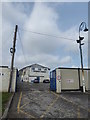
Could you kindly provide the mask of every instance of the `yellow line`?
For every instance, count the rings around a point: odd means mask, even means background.
[[[77,111],[77,117],[80,118],[80,108],[78,106]]]
[[[50,92],[56,96],[58,97],[60,96],[55,93],[56,92],[48,91]]]
[[[45,115],[55,103],[58,99],[60,97],[57,97],[49,106],[50,107],[47,107],[46,111],[39,117],[42,118],[45,116]]]
[[[89,112],[90,112],[90,110],[85,108],[86,107],[84,107],[80,105],[78,105],[72,101],[67,99],[64,97],[60,96],[60,97],[68,102],[73,104],[74,105],[78,106],[83,109]]]
[[[90,93],[86,92],[88,93],[84,93],[87,95],[90,95]]]
[[[69,100],[66,98],[62,96],[59,96],[66,101],[76,105],[78,105],[73,102],[74,101]]]
[[[25,99],[29,101],[31,99],[27,98],[27,97],[26,95],[24,98]]]
[[[29,104],[29,102],[21,106],[19,107],[22,108],[28,104]]]
[[[22,96],[22,92],[21,91],[20,95],[17,108],[18,114],[20,110],[20,105]]]
[[[20,113],[21,112],[31,117],[31,118],[35,118],[35,117],[27,113],[20,109]]]

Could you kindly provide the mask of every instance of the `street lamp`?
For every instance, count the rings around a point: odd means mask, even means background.
[[[77,40],[77,43],[79,43],[80,53],[81,58],[81,62],[82,74],[82,78],[83,90],[84,94],[85,92],[85,83],[84,76],[83,63],[82,50],[81,46],[85,44],[80,42],[85,38],[80,36],[80,31],[82,31],[87,32],[88,30],[86,26],[86,23],[84,22],[82,22],[79,27],[79,40]]]

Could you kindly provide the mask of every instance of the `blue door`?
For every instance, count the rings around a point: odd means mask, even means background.
[[[56,70],[55,70],[51,72],[50,73],[50,90],[56,91]]]

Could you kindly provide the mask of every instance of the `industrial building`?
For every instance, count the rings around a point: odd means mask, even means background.
[[[83,85],[82,78],[82,70],[79,68],[56,68],[56,69],[50,72],[50,89],[57,92],[58,93],[59,93],[63,90],[82,90]],[[85,88],[87,91],[90,90],[90,69],[83,69],[84,71]]]
[[[8,92],[10,80],[10,68],[7,67],[9,66],[0,66],[0,92]],[[12,81],[11,86],[11,92],[15,92],[16,90],[17,74],[17,69],[14,68],[13,71]]]
[[[49,76],[49,74],[50,68],[37,64],[33,64],[29,66],[27,66],[19,70],[19,76],[20,80],[24,81],[28,82],[26,81],[33,82],[31,81],[38,78],[39,80],[39,82],[43,82],[44,79],[50,79]]]

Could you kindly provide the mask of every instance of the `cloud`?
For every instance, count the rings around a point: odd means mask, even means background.
[[[72,47],[72,51],[75,50],[73,51],[77,50],[77,44],[74,43],[76,43],[77,33],[77,27],[74,27],[70,29],[65,32],[62,32],[58,26],[58,17],[60,17],[60,15],[56,13],[54,9],[48,6],[46,5],[48,4],[39,3],[35,3],[35,5],[32,12],[29,17],[29,18],[24,27],[28,32],[24,33],[22,39],[23,37],[23,44],[26,50],[26,52],[29,51],[29,54],[31,50],[32,53],[31,54],[36,53],[37,55],[37,52],[48,53],[52,54],[56,51],[57,51],[58,48],[62,48],[62,46],[67,50],[71,49]],[[38,32],[36,31],[43,33],[49,34],[52,35],[61,36],[61,38],[57,38],[48,36],[34,34],[29,32],[29,30],[35,31]],[[67,38],[72,38],[73,40],[69,41],[71,40],[63,39],[62,36],[66,37]],[[74,46],[76,47],[73,47]]]
[[[5,64],[9,65],[10,63],[11,55],[10,57],[9,49],[12,45],[13,36],[14,30],[15,25],[18,24],[19,26],[20,37],[19,39],[19,34],[17,37],[17,47],[15,61],[15,66],[19,68],[23,67],[23,66],[35,63],[37,63],[48,66],[48,67],[53,68],[60,66],[69,66],[71,61],[73,61],[73,57],[71,55],[70,57],[70,52],[74,53],[74,52],[78,53],[78,46],[76,42],[76,40],[78,35],[77,28],[78,30],[78,26],[75,25],[63,33],[62,30],[59,26],[58,28],[58,20],[61,16],[60,17],[60,13],[57,13],[54,7],[52,7],[46,3],[34,3],[33,7],[32,4],[33,3],[29,3],[28,2],[28,6],[26,4],[18,3],[3,3],[3,16],[2,14],[3,20],[2,18],[3,22],[2,24],[3,26],[2,32],[4,33],[2,34],[3,42],[2,40],[3,46],[3,64]],[[29,31],[41,32],[39,33],[44,33],[56,36],[60,36],[57,38],[44,35],[36,34]],[[24,55],[22,54],[22,50],[20,45],[20,38],[21,38]],[[69,38],[73,39],[71,40],[63,39],[62,37]],[[29,8],[28,7],[29,5],[31,9],[29,12]],[[7,58],[7,62],[6,60]]]
[[[11,58],[10,54],[9,50],[10,52],[10,47],[12,47],[14,32],[14,28],[16,24],[18,24],[22,25],[25,21],[27,18],[26,14],[22,13],[22,9],[21,11],[19,7],[17,7],[17,4],[15,7],[13,3],[2,3],[2,16],[1,14],[2,18],[2,64],[9,65],[10,63]]]
[[[48,7],[46,3],[45,4],[41,3],[35,3],[33,10],[30,16],[29,17],[29,18],[24,27],[25,29],[29,31],[31,29],[33,31],[39,31],[43,33],[52,34],[54,35],[55,33],[59,34],[58,26],[56,25],[58,17],[58,16],[52,8]],[[40,37],[40,34],[38,35],[33,34],[29,32],[25,33],[23,37],[23,41],[25,48],[31,48],[32,52],[34,51],[35,53],[35,51],[42,52],[47,52],[47,53],[55,49],[56,47],[57,45],[58,47],[58,39],[51,37],[43,36],[41,35]],[[24,44],[24,40],[26,41]]]
[[[26,64],[27,65],[35,63],[41,64],[49,67],[52,69],[57,67],[60,66],[65,66],[66,64],[66,67],[69,62],[70,64],[71,58],[70,56],[66,56],[62,58],[61,58],[58,56],[51,55],[45,54],[39,54],[41,55],[31,56],[27,57],[26,55],[26,58],[29,58],[25,60],[23,57],[24,56],[18,56],[16,63],[20,66],[18,67],[20,67]],[[28,63],[30,64],[27,64]]]
[[[0,36],[0,56],[2,56],[2,30],[1,31],[2,27],[2,4],[0,2],[0,31],[1,29]],[[2,57],[0,59],[0,64],[2,64]]]
[[[88,0],[66,0],[68,1],[64,0],[12,0],[12,2],[88,2]],[[11,2],[11,0],[0,0],[3,2]]]

